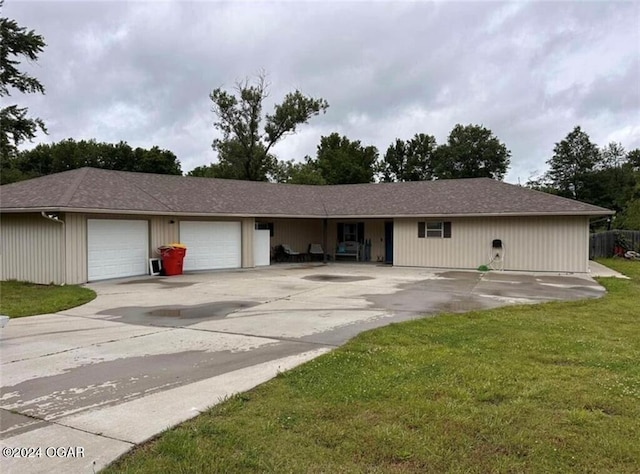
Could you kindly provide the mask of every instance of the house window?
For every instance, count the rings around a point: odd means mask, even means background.
[[[443,238],[443,222],[426,222],[426,238]]]
[[[343,241],[358,241],[357,225],[354,223],[345,223],[344,228],[343,237]]]
[[[451,238],[451,222],[436,221],[430,222],[418,222],[418,238]]]
[[[337,236],[338,242],[348,242],[350,241],[355,242],[364,243],[364,222],[348,222],[340,223],[340,221],[337,225]]]

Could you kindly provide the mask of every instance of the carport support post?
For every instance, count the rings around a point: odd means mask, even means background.
[[[323,242],[322,246],[323,250],[323,263],[327,264],[327,243],[328,219],[326,218],[324,219],[323,220]]]

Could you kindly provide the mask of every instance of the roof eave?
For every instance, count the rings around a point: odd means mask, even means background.
[[[489,217],[532,217],[555,216],[586,216],[590,217],[614,215],[615,211],[608,210],[570,211],[532,212],[502,212],[480,213],[437,213],[415,214],[305,214],[259,213],[229,213],[195,212],[180,212],[159,210],[155,211],[116,209],[82,208],[50,207],[35,207],[31,208],[10,208],[0,209],[0,213],[58,212],[63,212],[93,214],[113,214],[134,215],[202,217],[273,218],[283,218],[316,219],[320,218],[337,219],[382,219],[405,218],[456,218]]]
[[[226,213],[204,212],[181,212],[156,210],[152,211],[142,210],[112,209],[90,208],[44,207],[31,207],[27,208],[6,208],[0,209],[0,214],[33,213],[37,212],[66,213],[99,214],[111,214],[141,216],[173,216],[196,217],[225,217],[248,218],[254,217],[285,218],[325,218],[328,216],[321,214],[285,214],[263,213]]]
[[[341,218],[345,219],[366,218],[449,218],[494,217],[533,217],[556,216],[586,216],[591,217],[607,215],[614,215],[615,211],[606,210],[598,211],[564,211],[542,212],[537,211],[531,212],[501,212],[479,213],[438,213],[416,214],[372,215],[330,215],[329,218]]]

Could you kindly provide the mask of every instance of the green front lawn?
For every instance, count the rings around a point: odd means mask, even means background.
[[[96,298],[96,293],[92,290],[75,285],[58,286],[54,285],[41,285],[11,280],[9,281],[0,281],[0,313],[14,318],[33,315],[53,313],[78,306],[86,303]]]
[[[630,276],[632,280],[602,279],[609,294],[598,300],[513,307],[456,315],[451,314],[395,325],[362,334],[344,346],[244,394],[240,394],[138,448],[112,466],[105,472],[316,472],[454,472],[463,473],[514,472],[640,472],[640,263],[611,260],[602,262]]]

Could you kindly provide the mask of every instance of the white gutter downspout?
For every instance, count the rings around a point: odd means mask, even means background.
[[[60,224],[64,227],[62,227],[61,250],[62,259],[61,272],[62,277],[61,280],[61,285],[65,286],[66,282],[66,247],[65,242],[66,238],[65,231],[65,222],[57,217],[52,217],[49,215],[47,215],[45,211],[41,211],[41,216],[46,219]]]

